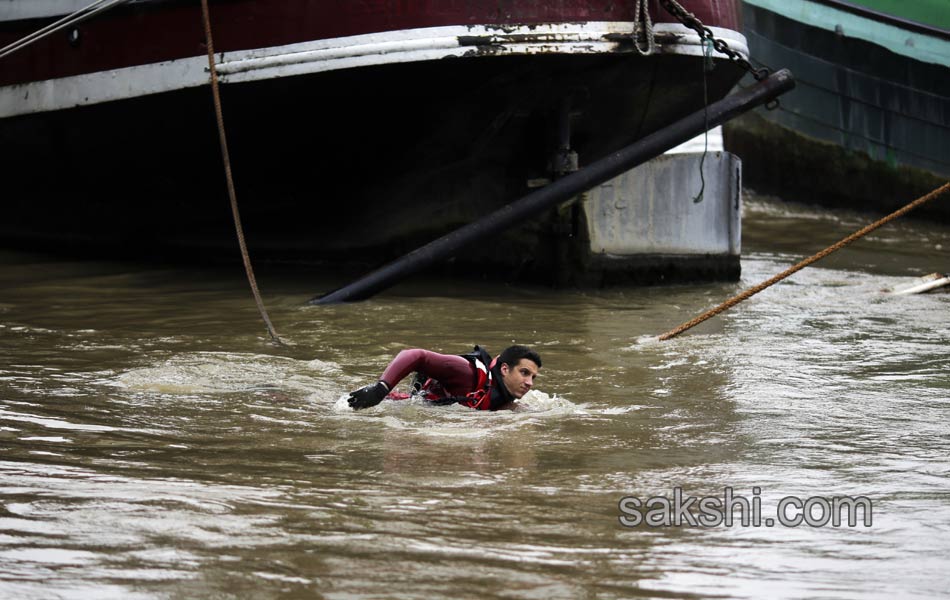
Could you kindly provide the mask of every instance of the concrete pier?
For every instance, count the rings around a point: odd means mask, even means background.
[[[575,263],[568,276],[577,284],[598,286],[627,281],[647,284],[680,281],[715,280],[737,280],[740,272],[741,232],[741,160],[722,148],[721,133],[715,131],[710,134],[708,149],[703,160],[704,140],[702,136],[585,194],[579,204],[581,224],[571,253]],[[701,163],[705,187],[700,174]]]

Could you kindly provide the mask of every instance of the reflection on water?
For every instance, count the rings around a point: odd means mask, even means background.
[[[239,272],[66,261],[6,252],[0,261],[0,596],[154,598],[163,597],[605,597],[923,597],[943,595],[949,583],[943,558],[950,552],[948,315],[950,293],[895,297],[885,291],[949,266],[950,229],[908,221],[896,223],[671,342],[644,342],[863,226],[868,217],[753,199],[745,213],[742,283],[580,292],[441,281],[406,284],[372,301],[347,306],[307,307],[304,300],[341,282],[263,267],[259,275],[272,317],[288,346],[270,346]],[[542,373],[522,412],[484,413],[393,400],[355,414],[340,401],[343,393],[374,378],[399,349],[416,345],[454,354],[479,343],[498,351],[513,341],[535,346],[545,359]],[[675,487],[692,496],[721,496],[727,486],[747,496],[758,486],[764,513],[786,496],[867,496],[874,501],[872,527],[623,528],[618,521],[621,497],[671,496]]]

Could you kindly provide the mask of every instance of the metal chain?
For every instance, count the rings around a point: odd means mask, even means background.
[[[769,76],[770,72],[768,68],[755,69],[750,63],[737,52],[730,48],[724,40],[716,38],[711,30],[707,27],[692,13],[688,11],[675,0],[658,0],[662,7],[685,26],[696,31],[702,42],[709,39],[716,51],[727,56],[732,61],[749,73],[759,82]]]

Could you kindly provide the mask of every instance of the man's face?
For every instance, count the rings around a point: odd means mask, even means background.
[[[521,398],[530,390],[533,385],[534,379],[538,374],[539,368],[531,359],[523,358],[513,367],[503,363],[500,368],[503,382],[506,388],[513,397],[517,399]]]

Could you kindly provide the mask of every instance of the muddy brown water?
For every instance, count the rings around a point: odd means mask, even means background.
[[[287,347],[269,345],[239,269],[165,268],[0,252],[0,596],[24,598],[692,598],[939,598],[950,588],[950,378],[948,374],[950,293],[897,297],[883,293],[929,272],[950,270],[950,228],[912,221],[897,222],[672,342],[644,342],[861,227],[870,217],[751,197],[745,208],[742,282],[584,292],[432,280],[411,282],[365,303],[330,307],[306,307],[306,298],[344,282],[262,268],[258,275],[273,320]],[[345,392],[372,380],[400,348],[418,346],[459,354],[477,342],[496,352],[514,341],[534,346],[544,357],[543,373],[521,412],[489,413],[395,401],[355,414],[339,401]],[[812,499],[811,525],[623,526],[635,517],[620,506],[622,498],[639,499],[655,518],[674,515],[650,498],[723,497],[726,491],[760,503],[762,519],[773,518],[782,499]],[[867,498],[873,523],[822,527],[820,498]]]

